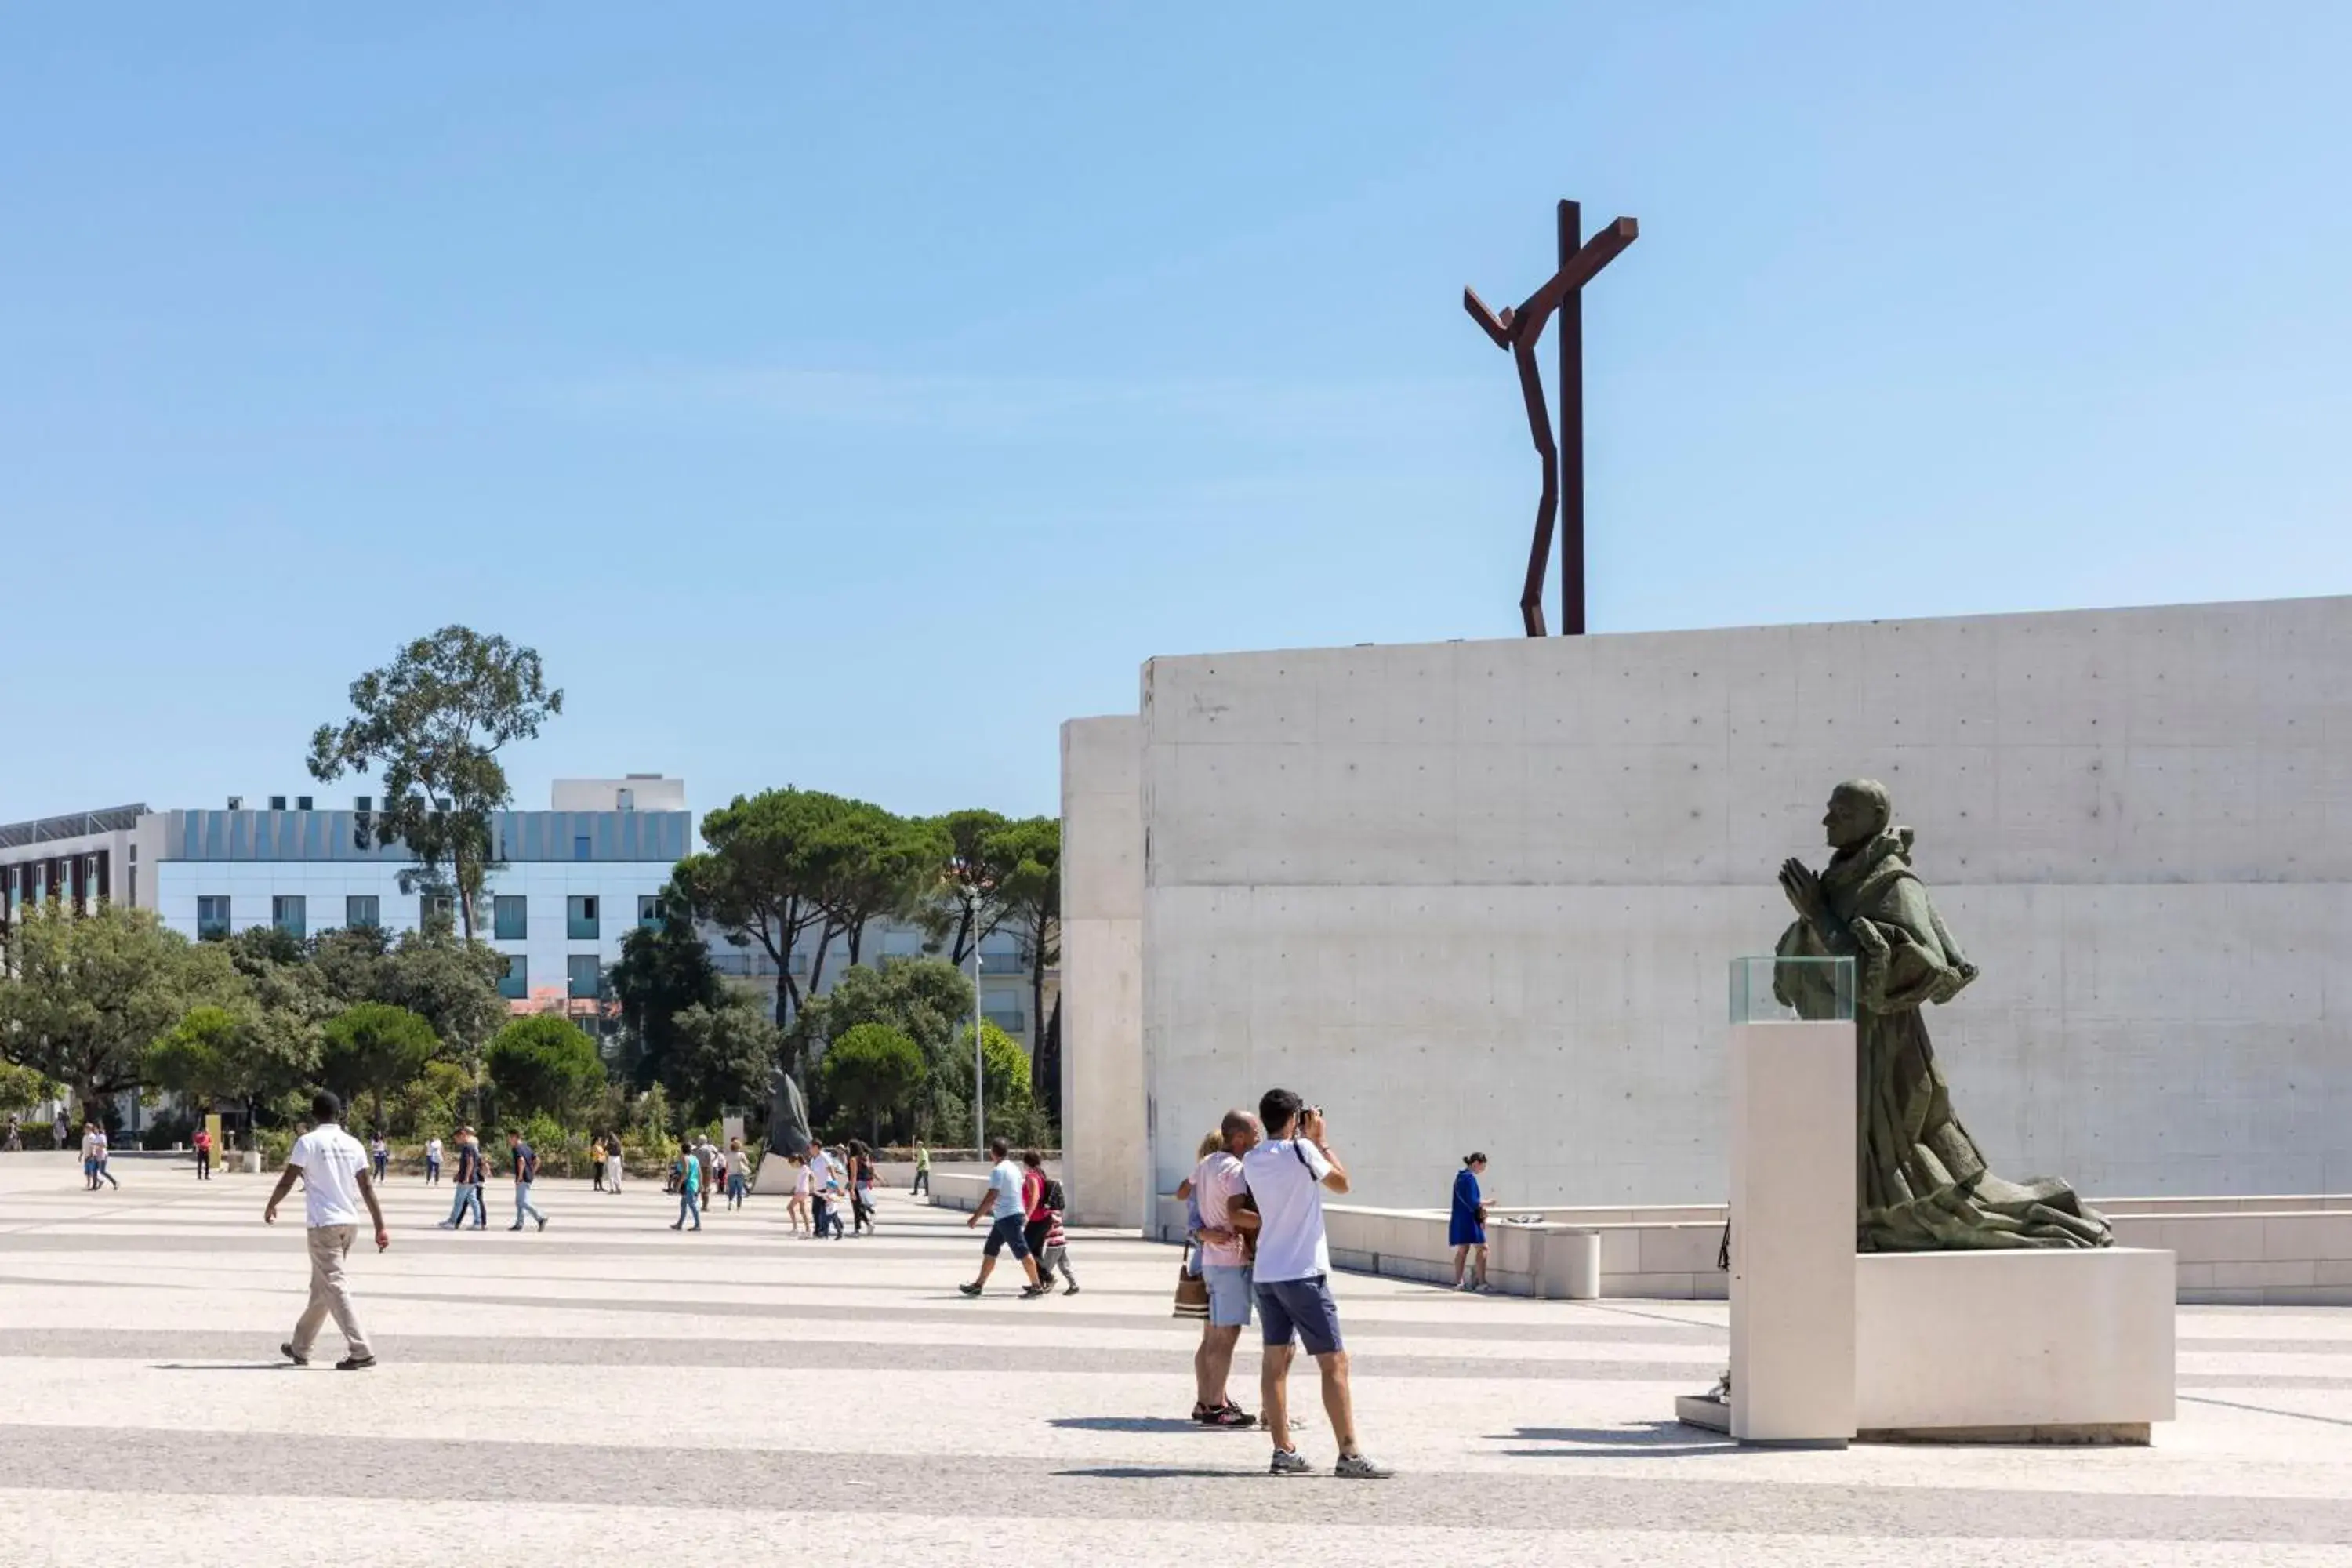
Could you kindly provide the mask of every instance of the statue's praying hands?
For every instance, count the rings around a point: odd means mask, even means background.
[[[1819,925],[1824,908],[1819,876],[1794,857],[1784,862],[1779,876],[1780,885],[1797,914],[1809,922]]]

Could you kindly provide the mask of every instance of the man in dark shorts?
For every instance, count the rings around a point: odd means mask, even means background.
[[[1320,1369],[1322,1398],[1339,1447],[1334,1475],[1342,1479],[1386,1479],[1393,1473],[1360,1452],[1353,1422],[1348,1361],[1328,1283],[1330,1268],[1322,1207],[1322,1190],[1348,1193],[1348,1174],[1328,1145],[1322,1113],[1286,1089],[1264,1095],[1259,1109],[1265,1139],[1243,1156],[1243,1173],[1261,1221],[1252,1281],[1263,1329],[1262,1421],[1270,1430],[1275,1448],[1269,1472],[1276,1476],[1311,1473],[1311,1467],[1291,1444],[1286,1402],[1286,1378],[1295,1342],[1302,1342]]]
[[[1026,1221],[1024,1165],[1010,1158],[1009,1143],[1001,1138],[991,1141],[990,1152],[996,1163],[991,1173],[989,1188],[968,1222],[968,1228],[976,1228],[985,1215],[991,1222],[979,1275],[976,1280],[957,1287],[966,1298],[981,1295],[1003,1249],[1009,1247],[1026,1273],[1027,1283],[1020,1294],[1024,1300],[1034,1300],[1046,1294],[1047,1287],[1040,1282],[1037,1261],[1025,1237]]]

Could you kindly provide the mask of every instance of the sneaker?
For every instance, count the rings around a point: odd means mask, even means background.
[[[1042,1284],[1024,1286],[1020,1292],[1020,1300],[1035,1300],[1049,1294],[1050,1288]]]
[[[543,1232],[549,1223],[546,1216],[541,1215],[537,1217],[537,1230]],[[698,1224],[696,1228],[699,1228]]]
[[[1080,1287],[1075,1282],[1071,1282],[1063,1292],[1066,1296],[1078,1294]]]
[[[510,1232],[520,1232],[523,1227],[520,1222],[517,1223],[508,1227]]]
[[[294,1365],[299,1367],[310,1365],[310,1358],[296,1352],[290,1342],[281,1343],[281,1353]]]
[[[1312,1467],[1303,1455],[1295,1449],[1275,1448],[1268,1471],[1273,1476],[1297,1476],[1312,1474]]]
[[[960,1293],[968,1298],[978,1298],[982,1294],[982,1289],[979,1284],[968,1282],[961,1284],[957,1287]]]
[[[1341,1455],[1335,1465],[1334,1476],[1342,1479],[1391,1479],[1394,1474],[1392,1469],[1380,1465],[1361,1454]]]
[[[371,1369],[376,1364],[375,1359],[372,1355],[364,1357],[349,1356],[336,1363],[336,1370],[349,1372]]]
[[[1255,1425],[1255,1418],[1229,1402],[1213,1410],[1196,1403],[1191,1417],[1194,1422],[1205,1426],[1226,1429],[1245,1429]]]
[[[436,1228],[455,1230],[458,1227],[456,1222],[445,1220],[436,1224]]]

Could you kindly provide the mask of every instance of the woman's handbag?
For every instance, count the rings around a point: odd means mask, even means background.
[[[1180,1319],[1206,1320],[1209,1314],[1209,1292],[1205,1279],[1194,1268],[1194,1254],[1188,1249],[1184,1261],[1181,1266],[1174,1296],[1173,1316]]]

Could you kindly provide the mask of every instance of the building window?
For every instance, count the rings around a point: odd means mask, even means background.
[[[287,797],[282,795],[273,795],[268,797],[268,808],[272,811],[284,811],[287,807]]]
[[[529,994],[527,957],[520,954],[502,954],[504,966],[498,984],[499,995],[509,1000],[527,1000]]]
[[[346,899],[345,925],[350,928],[362,929],[377,929],[381,923],[380,900],[378,895],[348,895]]]
[[[639,895],[637,899],[637,923],[641,928],[656,929],[663,923],[659,895]]]
[[[571,999],[593,1000],[599,995],[601,975],[600,960],[595,953],[572,954],[567,959],[568,994]]]
[[[455,918],[455,896],[446,892],[427,892],[419,897],[419,924],[422,929],[430,930],[448,927]]]
[[[600,900],[597,897],[574,895],[567,898],[567,939],[577,941],[593,941],[600,938]]]
[[[575,835],[573,841],[573,858],[575,861],[586,862],[593,858],[593,841],[590,835]]]
[[[499,895],[494,900],[494,938],[502,941],[526,941],[528,933],[527,897],[520,895]]]
[[[226,938],[232,931],[231,898],[226,895],[199,896],[197,900],[197,932],[199,940]]]
[[[298,939],[305,935],[306,915],[306,897],[299,895],[278,895],[272,898],[272,924],[275,929]]]

